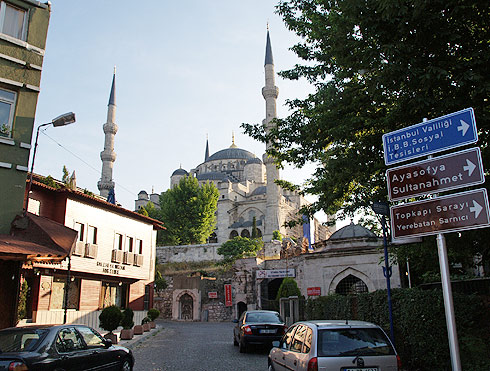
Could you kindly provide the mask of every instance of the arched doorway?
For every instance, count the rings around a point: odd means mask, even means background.
[[[279,309],[276,299],[275,301],[280,286],[284,278],[277,278],[272,280],[266,279],[261,282],[261,295],[262,309],[270,310],[274,310],[278,311]]]
[[[239,319],[241,317],[242,313],[246,311],[247,310],[247,306],[243,301],[242,303],[241,301],[237,303],[237,319]]]
[[[342,279],[336,286],[335,291],[337,294],[346,295],[353,294],[368,293],[368,288],[364,281],[359,278],[352,275],[348,275],[348,276]]]
[[[193,298],[188,294],[184,294],[180,297],[179,304],[179,319],[184,320],[193,320]]]

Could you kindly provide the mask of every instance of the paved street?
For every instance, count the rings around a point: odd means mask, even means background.
[[[237,347],[233,346],[232,330],[234,324],[230,322],[222,323],[194,322],[167,322],[159,321],[158,325],[164,328],[155,335],[149,337],[139,344],[133,347],[134,354],[136,362],[134,371],[167,370],[211,371],[216,370],[250,371],[267,369],[267,359],[268,349],[258,349],[246,354],[240,354]]]

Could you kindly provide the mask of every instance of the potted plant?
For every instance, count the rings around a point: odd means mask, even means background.
[[[115,344],[117,344],[117,336],[112,332],[117,329],[120,323],[122,318],[122,314],[120,309],[117,306],[113,305],[108,307],[104,308],[99,316],[100,327],[105,330],[110,332],[103,336],[111,340]]]
[[[160,311],[159,310],[155,308],[151,308],[148,312],[147,315],[150,320],[150,327],[152,328],[156,328],[155,320],[157,319],[160,313]]]
[[[143,318],[141,324],[142,322],[143,330],[143,331],[148,332],[146,331],[150,331],[151,327],[150,326],[150,319],[148,317],[144,317],[146,318]]]
[[[121,325],[123,328],[121,332],[120,336],[122,340],[129,340],[133,338],[133,330],[132,328],[134,324],[133,320],[134,314],[133,310],[131,308],[127,308],[123,311],[122,316]]]

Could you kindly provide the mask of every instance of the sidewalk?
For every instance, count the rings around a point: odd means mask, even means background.
[[[152,329],[151,330],[140,335],[134,335],[133,339],[129,340],[120,340],[120,330],[113,331],[116,335],[117,333],[118,341],[117,345],[123,346],[127,348],[131,349],[149,337],[155,335],[161,331],[162,329],[163,331],[163,326],[156,324],[156,328]]]

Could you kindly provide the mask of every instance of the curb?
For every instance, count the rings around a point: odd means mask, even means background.
[[[141,343],[149,337],[158,334],[162,329],[163,331],[163,327],[159,325],[157,325],[155,329],[152,329],[152,330],[141,335],[135,335],[133,339],[129,340],[120,340],[117,345],[125,347],[129,349],[133,349],[133,348]]]

